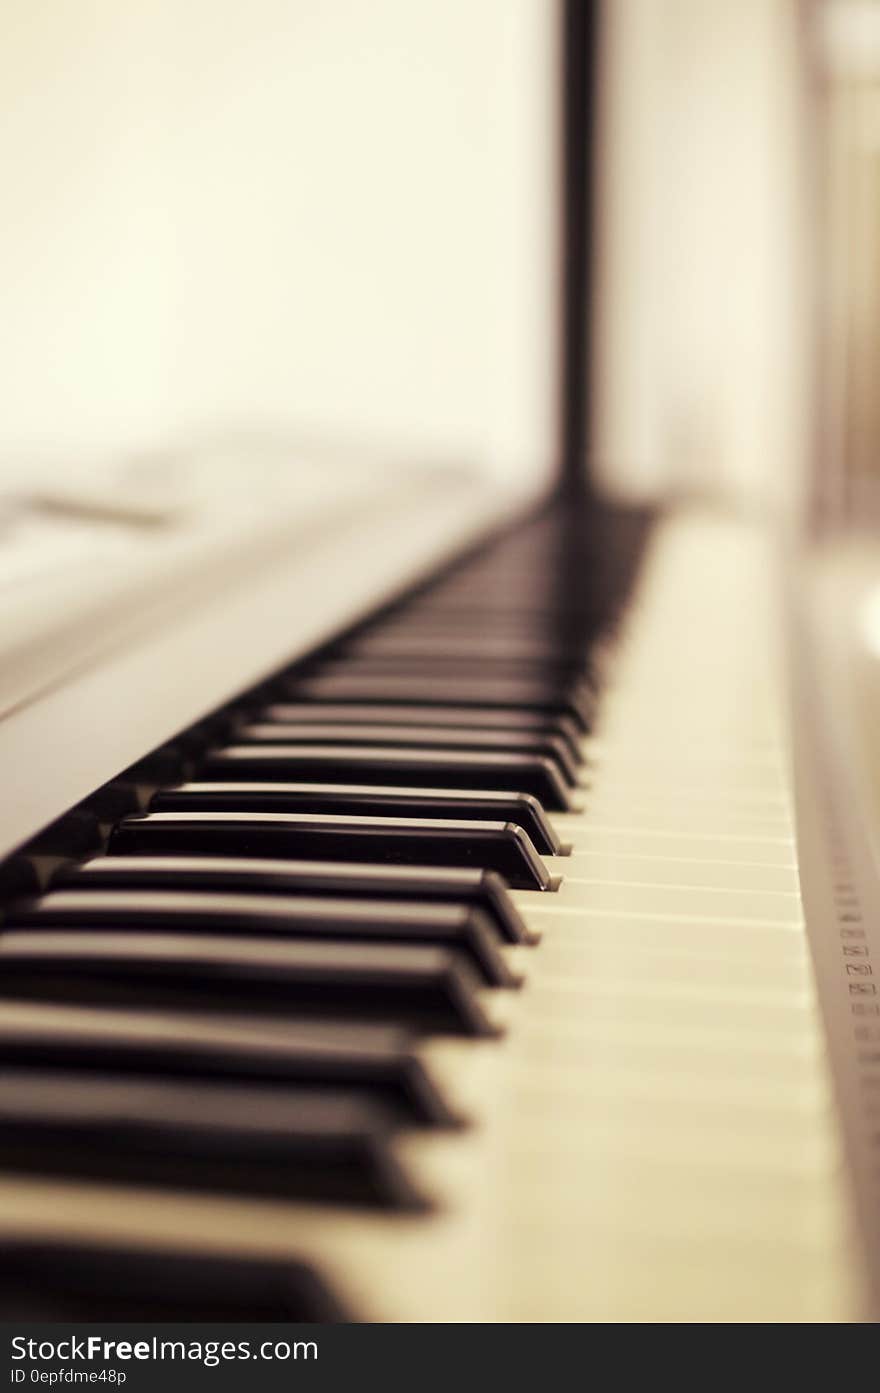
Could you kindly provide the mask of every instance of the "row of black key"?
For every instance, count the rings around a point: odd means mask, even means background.
[[[91,799],[92,815],[114,825],[105,854],[56,868],[48,893],[12,902],[0,941],[4,1007],[0,1014],[0,1057],[10,1068],[0,1095],[4,1164],[169,1184],[409,1207],[426,1199],[395,1162],[390,1142],[400,1125],[448,1126],[461,1120],[418,1056],[418,1036],[443,1031],[485,1036],[494,1030],[485,992],[518,985],[502,945],[532,940],[504,887],[555,888],[540,857],[565,853],[547,812],[571,808],[596,681],[583,656],[609,606],[566,602],[579,554],[564,549],[553,593],[523,595],[522,570],[559,545],[540,523],[537,538],[526,529],[320,657],[294,670]],[[61,847],[50,835],[36,849],[50,855]]]

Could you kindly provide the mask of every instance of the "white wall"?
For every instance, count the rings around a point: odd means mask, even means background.
[[[60,0],[0,0],[0,145],[4,214],[0,230],[0,301],[2,312],[0,455],[149,447],[180,435],[249,428],[430,458],[476,460],[488,468],[532,470],[548,464],[555,444],[555,4],[540,0]]]
[[[160,234],[164,196],[160,106],[154,91],[155,45],[145,18],[149,6],[106,0],[2,0],[0,7],[0,166],[3,212],[0,221],[0,451],[46,449],[148,441],[165,433],[169,416],[167,364],[172,290],[167,245]]]

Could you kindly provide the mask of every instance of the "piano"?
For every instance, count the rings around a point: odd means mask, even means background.
[[[72,665],[59,644],[8,667],[8,703],[0,729],[4,772],[0,1018],[0,1213],[4,1313],[42,1318],[430,1321],[853,1320],[871,1311],[869,1200],[878,1165],[869,1088],[876,1054],[870,932],[857,871],[843,861],[849,833],[811,826],[817,806],[802,780],[827,778],[811,726],[810,676],[792,686],[784,598],[772,544],[758,527],[697,507],[651,511],[560,497],[479,514],[480,485],[430,476],[366,534],[362,504],[288,517],[288,543],[212,573],[203,545],[190,601],[144,613],[119,589],[117,618],[105,621],[86,585],[69,604],[63,628],[96,636],[87,660]],[[362,540],[361,593],[344,605],[320,581]],[[107,521],[77,514],[70,527],[103,535]],[[153,528],[153,575],[170,574]]]
[[[412,162],[411,226],[422,236],[451,191],[485,228],[493,208],[508,219],[493,300],[499,414],[474,436],[535,466],[502,470],[453,450],[327,456],[284,435],[112,453],[102,466],[19,473],[0,499],[0,1316],[15,1321],[422,1323],[864,1322],[880,1315],[880,903],[876,716],[880,607],[876,542],[855,527],[869,512],[850,472],[832,527],[806,528],[702,489],[634,490],[586,480],[590,79],[591,5],[564,6],[566,193],[561,230],[541,212],[551,32],[544,5],[404,8],[412,52],[469,53],[461,109],[484,112],[483,64],[499,56],[499,104],[484,135],[495,182],[484,180],[467,119],[451,124],[442,82],[419,102],[405,63],[416,145],[442,157]],[[182,301],[213,326],[214,292],[244,270],[221,335],[207,328],[183,418],[246,400],[252,364],[226,352],[278,331],[261,360],[258,404],[301,412],[322,401],[321,354],[333,363],[330,399],[340,421],[367,414],[373,445],[393,416],[364,386],[384,285],[349,266],[350,194],[314,160],[314,132],[327,117],[322,61],[351,33],[369,59],[362,112],[371,183],[398,190],[407,136],[385,87],[403,79],[352,5],[318,8],[303,31],[302,84],[291,80],[273,6],[253,47],[218,26],[199,96],[219,127],[223,177],[212,180],[212,122],[179,122],[168,159],[191,280]],[[548,418],[532,369],[546,369],[550,246],[563,239],[563,473],[542,472],[531,427]],[[399,274],[425,293],[425,322],[445,325],[446,293],[475,253],[467,236],[432,280],[423,250]],[[458,363],[438,350],[434,376],[391,363],[402,438]],[[377,196],[362,214],[367,263],[404,255]],[[644,362],[606,319],[605,369],[638,379]],[[283,165],[321,199],[259,202]],[[240,188],[252,191],[254,265],[236,259]],[[192,114],[188,63],[166,75],[169,110]],[[604,7],[616,43],[653,5]],[[283,282],[272,256],[302,225],[307,245]],[[298,349],[289,327],[315,300],[321,332]],[[352,130],[330,122],[323,134],[336,160],[351,149]],[[598,213],[640,227],[612,187]],[[163,34],[131,29],[160,72]],[[639,251],[624,235],[599,240],[611,260]],[[862,394],[843,423],[867,428],[871,396]],[[151,141],[134,93],[136,154]],[[408,303],[398,340],[419,344]],[[189,362],[190,338],[174,338],[177,365]],[[617,171],[630,137],[612,129]],[[341,275],[333,296],[315,271]]]

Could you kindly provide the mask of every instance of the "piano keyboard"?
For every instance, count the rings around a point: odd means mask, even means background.
[[[0,958],[0,1221],[6,1237],[0,1296],[6,1318],[337,1319],[404,1321],[854,1320],[864,1301],[855,1226],[799,889],[782,656],[770,558],[747,528],[685,513],[655,524],[624,514],[593,518],[547,512],[494,540],[390,608],[179,736],[48,829],[6,864]]]

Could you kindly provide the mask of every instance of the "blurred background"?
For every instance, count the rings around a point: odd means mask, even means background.
[[[459,463],[540,482],[551,478],[560,450],[561,254],[565,183],[560,128],[564,6],[544,0],[13,0],[0,0],[0,146],[5,192],[0,241],[0,301],[3,307],[0,469],[18,476],[46,460],[65,470],[78,460],[164,450],[184,442],[252,435],[371,457]],[[593,341],[589,431],[580,462],[606,490],[640,497],[695,492],[799,516],[820,497],[825,511],[851,507],[855,479],[870,484],[879,417],[874,382],[880,319],[877,248],[880,16],[875,0],[583,0],[594,21],[595,98],[587,107],[594,215],[590,289],[581,311]]]
[[[554,5],[537,0],[185,0],[1,0],[0,80],[4,117],[0,127],[6,210],[0,235],[0,299],[4,305],[2,452],[163,448],[169,441],[233,431],[281,434],[297,440],[513,470],[550,468],[554,398],[556,30]]]

